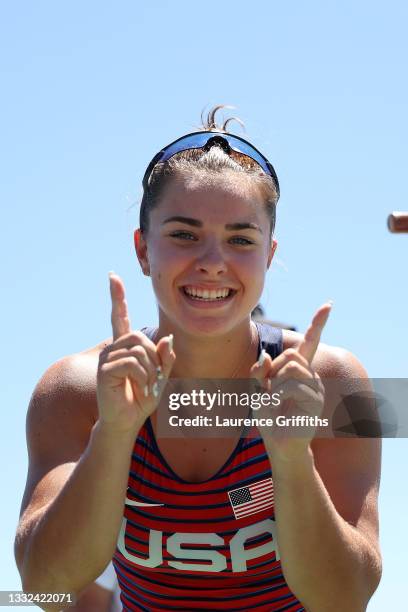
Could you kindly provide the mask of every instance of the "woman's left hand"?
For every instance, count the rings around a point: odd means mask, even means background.
[[[270,394],[279,393],[281,400],[279,406],[260,410],[256,416],[269,417],[274,420],[274,425],[270,427],[258,427],[261,433],[265,443],[274,455],[278,454],[279,458],[285,460],[292,460],[300,453],[307,450],[315,434],[316,426],[311,419],[303,419],[307,423],[303,426],[297,426],[287,421],[289,425],[281,426],[276,425],[276,416],[281,415],[281,421],[298,415],[308,417],[321,417],[324,406],[324,387],[319,376],[311,365],[320,341],[321,334],[330,314],[332,305],[329,301],[317,310],[308,329],[298,347],[285,350],[276,359],[272,360],[269,354],[264,352],[260,359],[251,369],[251,376],[261,382],[264,389]]]

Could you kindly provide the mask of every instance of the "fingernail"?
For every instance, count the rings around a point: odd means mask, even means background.
[[[155,382],[152,387],[152,392],[155,398],[157,398],[159,394],[159,391],[158,384],[159,383]]]
[[[333,306],[334,305],[334,301],[330,299],[331,300],[327,300],[327,303],[331,305],[329,306]]]
[[[145,397],[148,397],[149,391],[148,386],[147,384],[144,388],[144,393]]]
[[[258,360],[258,365],[261,366],[262,366],[265,360],[266,353],[265,349],[262,349]]]
[[[158,380],[160,380],[164,378],[161,366],[157,366],[156,371],[157,376]]]
[[[168,336],[169,340],[169,351],[171,352],[173,349],[173,338],[174,340],[173,334],[171,334]]]

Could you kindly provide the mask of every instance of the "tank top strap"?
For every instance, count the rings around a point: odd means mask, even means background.
[[[254,321],[257,328],[260,341],[260,348],[259,352],[263,349],[274,359],[283,352],[283,333],[281,328],[274,327],[267,323],[263,323]]]
[[[140,329],[140,331],[143,333],[151,340],[153,339],[158,328],[156,327],[145,327]]]

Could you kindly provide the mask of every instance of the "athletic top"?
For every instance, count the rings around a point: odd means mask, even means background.
[[[252,437],[242,436],[228,459],[215,475],[203,482],[193,483],[183,480],[170,467],[159,450],[149,417],[139,432],[132,455],[122,524],[113,561],[120,587],[123,610],[148,612],[212,610],[272,612],[300,612],[306,610],[288,588],[282,571],[276,537],[271,466],[259,431],[255,430]],[[282,351],[282,330],[256,322],[259,338],[258,356],[262,347],[274,358]],[[141,330],[151,338],[154,329]]]

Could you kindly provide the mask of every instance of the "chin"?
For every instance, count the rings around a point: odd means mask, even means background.
[[[223,317],[205,316],[194,318],[184,316],[180,316],[177,320],[177,326],[181,328],[182,332],[189,335],[203,338],[214,337],[214,338],[222,336],[228,333],[243,321],[242,317],[238,319],[235,317]]]
[[[239,325],[250,316],[250,312],[241,312],[244,308],[244,304],[235,304],[231,309],[231,304],[226,306],[205,308],[201,306],[192,308],[189,304],[177,300],[176,303],[168,304],[160,303],[159,310],[168,322],[171,328],[179,328],[181,332],[190,336],[202,337],[203,338],[222,336],[228,333]]]

